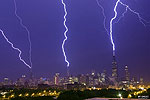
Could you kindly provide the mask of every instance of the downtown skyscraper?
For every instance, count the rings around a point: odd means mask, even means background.
[[[116,83],[117,81],[118,83],[118,69],[117,64],[116,57],[117,56],[113,55],[112,66],[112,77]]]

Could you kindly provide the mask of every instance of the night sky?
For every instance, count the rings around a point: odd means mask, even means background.
[[[65,45],[65,48],[68,59],[70,62],[70,66],[71,74],[76,75],[82,73],[90,73],[92,69],[98,72],[102,72],[105,68],[109,74],[111,74],[112,50],[112,46],[109,37],[105,31],[103,24],[103,18],[100,7],[97,5],[96,0],[64,0],[67,6],[68,15],[67,18],[67,25],[70,31],[67,33],[68,39]],[[65,63],[61,47],[62,42],[64,38],[63,32],[65,31],[63,24],[64,18],[63,20],[64,13],[63,6],[60,0],[16,0],[18,9],[17,14],[23,19],[23,23],[27,26],[30,32],[31,36],[32,48],[32,52],[33,72],[35,77],[51,77],[57,72],[61,73],[61,75],[66,75],[66,63]],[[125,65],[128,65],[131,76],[142,76],[145,80],[150,81],[149,77],[150,75],[150,26],[145,27],[139,22],[138,18],[134,13],[128,12],[123,19],[122,18],[118,24],[114,24],[113,31],[113,36],[116,46],[116,54],[118,65],[120,75],[123,75],[123,69]],[[29,44],[28,40],[27,33],[21,26],[17,18],[14,13],[14,9],[15,11],[13,0],[0,0],[0,27],[5,33],[11,42],[17,47],[22,50],[22,58],[26,60],[29,64]],[[28,75],[30,70],[18,59],[18,52],[12,49],[10,45],[6,41],[0,33],[0,79],[1,81],[4,77],[8,77],[13,80],[17,78],[21,77],[22,73]],[[150,0],[122,0],[122,2],[128,4],[131,8],[140,13],[143,18],[150,21]],[[99,0],[105,9],[105,13],[107,18],[106,23],[107,28],[109,28],[109,24],[110,18],[112,18],[114,14],[113,9],[116,0]],[[119,16],[126,9],[119,5],[117,9]]]

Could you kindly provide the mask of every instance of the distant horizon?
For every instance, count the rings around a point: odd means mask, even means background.
[[[67,70],[66,73],[56,72],[52,74],[51,73],[48,77],[47,75],[45,76],[36,76],[36,72],[35,74],[34,71],[32,73],[33,77],[39,79],[40,78],[44,78],[53,79],[55,74],[58,73],[60,74],[60,77],[67,77]],[[81,74],[87,75],[88,74],[89,75],[93,72],[91,71],[95,71],[96,74],[100,73],[104,73],[103,72],[105,69],[101,71],[100,72],[93,69],[89,72],[85,73],[75,73],[77,74],[73,73],[75,74],[70,73],[70,76],[74,76],[83,75]],[[30,73],[31,75],[30,71],[27,75],[27,73],[25,74],[20,75],[20,77],[19,76],[16,78],[12,78],[12,79],[8,77],[7,76],[0,79],[0,82],[3,81],[4,78],[7,78],[11,80],[15,81],[19,78],[23,77],[21,76],[24,75],[25,75],[27,79],[30,79]],[[141,77],[142,78],[144,79],[144,83],[150,83],[150,81],[149,81],[145,79],[139,75],[135,75],[137,76],[130,76],[130,80],[132,80],[132,78],[136,78],[138,81]],[[119,79],[121,79],[125,77],[125,72],[121,74],[123,75],[121,76],[118,76]],[[106,69],[106,71],[108,77],[112,77],[111,74],[113,73],[108,73]],[[118,72],[119,75],[120,75],[121,72]],[[130,69],[129,72],[131,72]],[[124,72],[124,69],[123,70]]]

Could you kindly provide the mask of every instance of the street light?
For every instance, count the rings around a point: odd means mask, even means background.
[[[119,93],[118,95],[120,98],[121,100],[122,98],[122,94]]]

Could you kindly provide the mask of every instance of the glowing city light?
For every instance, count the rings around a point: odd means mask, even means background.
[[[117,95],[120,97],[123,95],[121,94]]]
[[[65,39],[63,41],[62,45],[62,49],[65,60],[66,64],[67,62],[67,66],[68,68],[70,64],[68,60],[67,59],[67,58],[64,46],[68,38],[67,36],[68,28],[66,24],[67,19],[66,18],[67,14],[66,3],[65,5],[64,0],[61,0],[62,3],[64,7],[64,13],[65,11],[64,20],[64,24],[63,22],[65,29],[66,29],[64,33]]]

